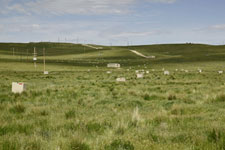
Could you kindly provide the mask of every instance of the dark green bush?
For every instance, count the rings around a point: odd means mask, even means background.
[[[12,113],[24,113],[26,108],[24,108],[26,107],[20,104],[18,104],[16,105],[9,109],[11,110],[8,110]]]
[[[65,115],[66,119],[70,119],[75,117],[76,116],[76,112],[73,110],[69,110],[69,111],[65,113]]]
[[[150,98],[151,98],[149,94],[145,93],[147,94],[144,94],[143,98],[144,96],[144,100],[150,100]]]
[[[104,129],[101,124],[97,123],[88,123],[87,125],[86,123],[86,128],[88,132],[94,132],[101,133],[105,130]]]
[[[21,148],[21,146],[17,141],[13,140],[13,141],[6,140],[2,142],[0,142],[0,149],[3,150],[17,150]]]
[[[176,100],[176,95],[171,94],[168,96],[168,100]]]
[[[69,146],[69,150],[90,150],[89,144],[88,146],[86,143],[85,143],[75,140],[74,140],[70,142]]]
[[[41,143],[37,141],[34,141],[30,142],[26,143],[26,144],[24,148],[24,150],[41,150]]]
[[[105,148],[105,150],[134,150],[134,147],[132,143],[128,141],[123,141],[119,139],[115,140],[109,145],[106,145]]]
[[[221,95],[217,95],[215,99],[212,101],[217,102],[225,102],[225,94],[219,94]]]

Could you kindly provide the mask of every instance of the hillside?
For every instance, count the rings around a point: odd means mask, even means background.
[[[54,43],[43,42],[39,43],[0,43],[0,62],[32,62],[33,54],[33,50],[35,46],[38,54],[38,63],[42,63],[43,49],[44,47],[46,50],[46,59],[49,64],[53,65],[76,66],[106,66],[107,63],[112,62],[116,62],[120,63],[124,66],[132,66],[148,64],[156,65],[171,64],[180,64],[193,63],[216,62],[221,62],[225,61],[225,46],[218,46],[198,44],[171,44],[153,45],[131,46],[111,46],[113,47],[95,45],[85,46],[81,44],[61,43]],[[156,59],[147,59],[139,56],[131,52],[130,50],[135,50],[140,53],[147,56],[156,56]],[[101,49],[90,48],[92,47],[101,47]],[[13,54],[13,48],[14,50],[14,57]]]
[[[224,61],[225,59],[225,46],[217,46],[198,44],[165,44],[161,45],[156,45],[136,46],[128,47],[126,48],[138,50],[140,52],[148,56],[149,55],[154,55],[158,58],[159,62],[171,62],[175,63],[182,62],[189,62],[208,61]]]

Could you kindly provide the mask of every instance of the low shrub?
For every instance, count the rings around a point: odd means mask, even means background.
[[[66,112],[65,115],[66,119],[70,119],[75,117],[76,116],[76,112],[74,110],[70,110]]]
[[[123,141],[119,139],[115,140],[109,145],[106,145],[105,148],[105,150],[134,150],[134,148],[133,144],[129,141]]]
[[[12,113],[16,113],[14,114],[19,113],[24,113],[26,108],[25,107],[24,105],[18,104],[16,105],[9,109],[9,111]]]
[[[176,100],[176,95],[171,94],[168,96],[168,100]]]
[[[79,140],[72,140],[69,145],[69,146],[68,150],[90,150],[89,144],[88,146],[86,143],[78,141]]]

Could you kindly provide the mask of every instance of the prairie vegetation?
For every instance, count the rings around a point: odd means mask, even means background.
[[[225,149],[225,108],[225,74],[218,74],[218,70],[224,70],[225,60],[225,46],[216,46],[187,44],[177,45],[162,45],[127,47],[105,47],[101,50],[85,49],[82,45],[49,43],[11,44],[0,44],[0,150],[100,150],[144,150],[155,149],[178,150],[182,149],[199,150],[211,149],[220,150]],[[11,94],[11,84],[15,81],[27,83],[27,90],[21,94]],[[47,54],[46,67],[50,75],[43,75],[42,53],[42,47],[46,48]],[[129,49],[138,50],[146,55],[155,55],[157,59],[144,59],[130,52]],[[32,50],[34,46],[38,49],[39,55],[36,70],[32,63]],[[149,70],[150,74],[144,74],[144,79],[136,79],[136,70]],[[105,66],[110,62],[121,63],[122,69],[110,69]],[[19,53],[12,56],[12,46],[21,51],[21,57]],[[127,82],[116,82],[117,77],[125,77]],[[170,75],[164,76],[162,68],[170,71]],[[30,52],[26,58],[26,48],[30,48]],[[202,69],[202,73],[198,73],[198,69]],[[189,70],[188,73],[181,70]],[[109,70],[112,74],[106,74]]]

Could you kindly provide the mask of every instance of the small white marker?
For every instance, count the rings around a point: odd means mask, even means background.
[[[137,78],[143,78],[144,75],[142,74],[137,74]]]
[[[117,78],[116,81],[119,82],[126,82],[126,79],[123,77],[119,78]]]
[[[170,75],[170,72],[168,71],[164,71],[164,75]]]
[[[16,82],[12,82],[12,92],[15,93],[19,93],[20,94],[26,90],[26,88],[25,83],[19,82],[20,83]]]
[[[219,74],[223,74],[223,71],[218,71]]]

